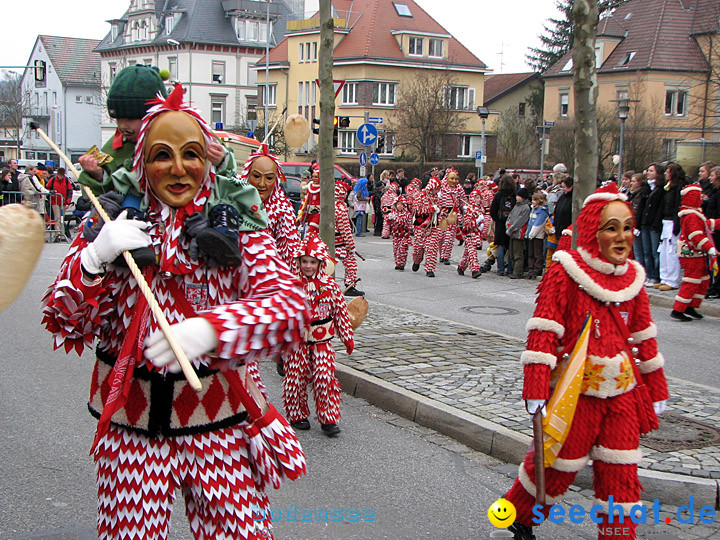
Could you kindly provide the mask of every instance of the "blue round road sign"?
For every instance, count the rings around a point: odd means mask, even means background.
[[[376,165],[378,164],[380,160],[378,154],[374,153],[373,152],[370,156],[370,161],[372,165]]]
[[[359,155],[359,162],[360,166],[366,166],[367,162],[367,155],[365,152],[361,152]]]
[[[359,143],[364,146],[371,146],[377,139],[377,128],[372,124],[368,123],[364,123],[358,128],[356,133]]]

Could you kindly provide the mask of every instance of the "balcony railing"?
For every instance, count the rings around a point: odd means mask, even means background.
[[[32,106],[28,108],[27,113],[23,116],[34,118],[44,118],[42,117],[49,118],[50,116],[50,108],[46,106]]]

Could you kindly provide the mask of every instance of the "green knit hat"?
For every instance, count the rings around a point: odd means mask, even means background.
[[[142,118],[150,107],[146,102],[155,98],[159,92],[164,97],[168,96],[162,79],[157,70],[148,66],[136,65],[124,68],[116,76],[108,92],[107,105],[109,116],[113,118],[121,118],[138,119]]]

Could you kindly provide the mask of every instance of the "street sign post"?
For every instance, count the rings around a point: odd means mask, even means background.
[[[378,154],[374,153],[373,152],[370,156],[370,162],[372,165],[376,165],[378,164],[380,160]]]
[[[369,123],[364,123],[358,128],[356,133],[359,143],[364,146],[372,146],[377,139],[378,134],[377,129],[373,124]]]
[[[361,152],[359,155],[359,163],[361,167],[365,167],[367,163],[367,155],[365,152]]]

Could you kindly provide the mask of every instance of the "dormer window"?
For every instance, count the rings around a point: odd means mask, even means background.
[[[170,35],[172,32],[174,28],[175,22],[175,15],[169,15],[165,17],[165,27],[166,35]]]
[[[634,52],[630,52],[626,53],[619,63],[618,65],[621,66],[625,66],[629,64],[636,54],[636,52],[632,51]]]
[[[246,41],[246,20],[237,18],[235,22],[235,28],[237,39],[240,41]]]
[[[419,56],[423,56],[423,49],[424,39],[421,37],[409,37],[409,55]]]
[[[573,65],[573,61],[572,58],[570,58],[561,71],[568,71],[572,70]]]
[[[118,24],[114,22],[111,26],[111,42],[113,42],[117,39],[118,35]]]
[[[442,39],[434,39],[430,38],[429,41],[429,47],[428,56],[440,58],[444,56],[443,51],[444,53],[444,43]]]

